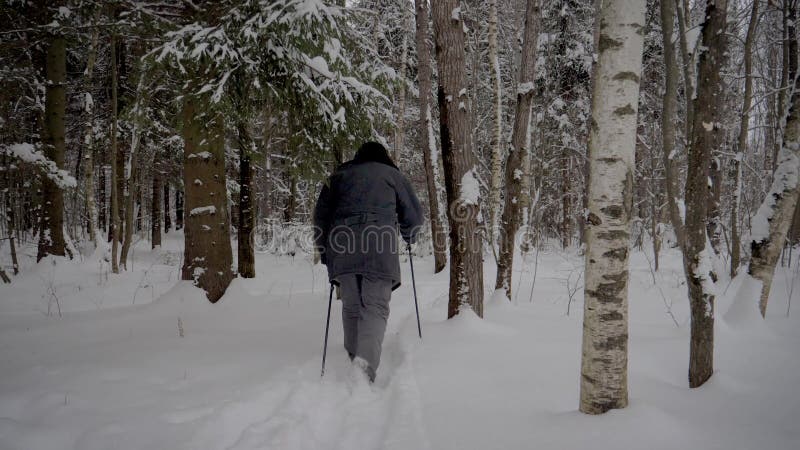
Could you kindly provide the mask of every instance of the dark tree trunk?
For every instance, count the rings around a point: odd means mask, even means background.
[[[64,168],[65,144],[66,86],[66,39],[58,34],[49,37],[45,68],[47,82],[46,89],[44,128],[42,132],[45,155],[60,168]],[[63,256],[67,255],[63,227],[64,205],[62,188],[47,175],[43,179],[42,198],[44,202],[40,221],[40,236],[38,246],[37,261],[48,255],[56,255]]]
[[[448,318],[455,316],[463,306],[470,308],[479,316],[483,317],[483,281],[482,238],[478,225],[480,203],[476,177],[477,167],[470,137],[470,116],[466,77],[465,56],[465,34],[462,19],[457,13],[459,0],[438,0],[432,3],[436,56],[439,78],[438,98],[441,141],[450,228],[450,280]]]
[[[193,280],[197,286],[205,291],[210,302],[217,302],[225,292],[233,277],[232,262],[225,168],[224,123],[220,113],[214,111],[206,103],[187,95],[183,104],[184,172],[184,186],[186,194],[186,207],[189,211],[186,221],[185,232],[184,261],[182,269],[182,280]]]
[[[157,246],[161,246],[161,197],[162,193],[161,182],[162,175],[159,170],[154,170],[152,180],[151,213],[151,242],[152,248],[156,248]]]
[[[720,71],[725,59],[727,42],[726,32],[727,0],[717,0],[707,4],[705,14],[706,19],[702,26],[702,46],[707,49],[699,55],[697,96],[694,102],[694,122],[691,133],[688,170],[686,184],[686,224],[685,228],[686,246],[684,253],[684,268],[687,279],[691,311],[691,334],[689,376],[690,387],[700,387],[713,375],[714,327],[714,294],[705,286],[712,282],[710,273],[703,273],[710,267],[710,256],[705,251],[708,238],[706,224],[708,218],[709,172],[712,155],[720,150],[724,140],[724,129],[721,123],[720,104],[724,96],[724,86]]]
[[[522,53],[518,77],[518,86],[517,99],[511,146],[506,160],[505,177],[505,202],[500,223],[501,228],[495,288],[504,290],[507,298],[511,298],[513,264],[517,233],[524,219],[523,214],[530,205],[530,154],[532,150],[529,146],[530,142],[532,105],[534,94],[535,64],[538,33],[539,8],[538,0],[527,0]]]
[[[106,177],[106,168],[105,159],[100,166],[98,177],[98,196],[97,200],[98,206],[98,220],[97,227],[105,232],[109,231],[107,216],[107,208]],[[108,240],[110,242],[110,235]]]
[[[252,170],[249,149],[251,141],[245,126],[241,124],[239,128],[240,152],[239,183],[240,187],[238,223],[237,230],[238,270],[240,276],[244,278],[255,278],[254,236],[253,185]]]
[[[183,191],[176,188],[175,195],[175,201],[176,223],[176,230],[180,230],[183,229],[183,217],[184,213],[183,204]]]
[[[164,183],[163,196],[163,205],[164,227],[164,234],[168,233],[172,226],[170,211],[170,188],[168,183]]]

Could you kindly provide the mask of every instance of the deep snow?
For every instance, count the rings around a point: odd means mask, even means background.
[[[800,327],[798,313],[786,314],[790,290],[800,287],[796,268],[778,268],[767,321],[759,319],[752,280],[724,280],[718,287],[715,374],[708,384],[692,391],[688,387],[688,306],[679,255],[671,251],[662,256],[662,269],[654,275],[649,268],[652,255],[632,252],[630,292],[630,407],[600,416],[587,416],[577,412],[582,304],[582,259],[573,253],[545,249],[517,263],[512,304],[488,293],[484,320],[468,313],[446,321],[448,270],[433,276],[431,259],[415,260],[424,340],[418,340],[408,266],[404,260],[404,285],[394,294],[383,359],[374,387],[354,375],[341,344],[340,302],[334,301],[326,378],[319,377],[327,298],[325,268],[306,259],[257,254],[257,277],[251,280],[235,279],[220,303],[211,306],[199,290],[179,280],[182,235],[170,232],[163,247],[152,251],[144,240],[134,248],[132,270],[114,276],[101,261],[101,251],[78,262],[51,259],[34,266],[29,256],[23,259],[23,272],[9,285],[0,285],[0,449],[438,449],[663,449],[688,448],[735,449],[800,449]],[[485,286],[493,285],[495,269],[491,255],[486,255]],[[58,318],[56,297],[64,315]]]

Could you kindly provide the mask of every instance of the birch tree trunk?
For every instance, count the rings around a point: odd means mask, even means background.
[[[708,214],[709,177],[710,161],[712,155],[720,150],[724,140],[724,130],[720,121],[722,114],[720,107],[724,94],[724,85],[719,71],[725,59],[727,40],[725,33],[727,10],[727,0],[717,0],[706,5],[705,20],[702,26],[702,45],[705,50],[699,55],[697,96],[694,102],[694,122],[691,128],[688,170],[686,184],[686,245],[684,251],[684,268],[687,279],[691,313],[691,332],[689,378],[690,388],[699,387],[713,375],[714,301],[711,256],[707,250],[708,239],[706,225]]]
[[[66,80],[66,39],[60,35],[50,35],[46,55],[45,69],[46,81],[45,93],[44,128],[42,132],[45,156],[56,164],[59,169],[64,169],[65,149]],[[43,208],[40,225],[40,234],[37,255],[37,262],[48,255],[56,255],[63,256],[67,255],[64,234],[64,204],[62,187],[48,176],[44,176],[42,186]]]
[[[500,236],[495,288],[505,291],[506,298],[511,299],[512,273],[516,236],[522,221],[527,215],[527,209],[530,205],[530,167],[532,106],[533,102],[536,54],[539,26],[539,0],[527,0],[526,7],[523,41],[518,80],[517,99],[511,146],[506,162],[505,181],[505,202],[500,223],[502,229]]]
[[[664,54],[665,76],[665,85],[662,100],[661,128],[662,138],[663,161],[665,169],[665,178],[664,182],[667,199],[667,205],[670,221],[674,231],[679,248],[683,250],[685,239],[682,220],[678,206],[678,178],[673,159],[676,151],[677,119],[678,64],[675,53],[675,44],[673,43],[675,12],[675,0],[661,0],[660,5]]]
[[[455,316],[462,307],[470,307],[478,316],[483,317],[483,285],[482,240],[478,227],[478,218],[480,209],[479,186],[476,177],[478,170],[473,151],[470,135],[470,117],[466,78],[465,55],[465,32],[458,0],[436,0],[432,5],[437,65],[439,77],[438,99],[440,122],[440,130],[450,228],[450,280],[448,318]]]
[[[447,246],[446,237],[442,226],[438,191],[438,169],[439,161],[433,129],[431,114],[431,77],[429,31],[428,25],[429,15],[427,0],[415,0],[416,18],[416,40],[418,63],[419,97],[419,136],[420,144],[423,154],[426,177],[430,220],[434,258],[434,273],[438,273],[443,270],[447,262],[446,253]]]
[[[642,0],[611,0],[602,3],[599,16],[600,32],[596,78],[593,88],[592,113],[589,142],[590,173],[588,191],[587,243],[584,293],[585,297],[580,392],[580,411],[589,414],[601,414],[611,409],[624,408],[628,403],[627,380],[628,327],[627,318],[628,259],[634,173],[635,145],[646,3]]]
[[[762,316],[766,314],[770,290],[776,264],[779,257],[800,196],[798,182],[800,175],[800,78],[795,74],[793,93],[790,100],[790,108],[783,134],[782,147],[778,155],[778,164],[774,174],[771,188],[753,220],[750,245],[751,251],[751,259],[748,271],[750,275],[762,282],[759,306]],[[791,50],[797,52],[796,40]]]
[[[231,269],[232,261],[225,172],[224,123],[220,114],[213,111],[196,98],[186,96],[183,106],[184,171],[185,207],[189,212],[185,219],[185,246],[182,279],[195,281],[196,285],[206,291],[207,297],[213,304],[221,298],[233,277]]]
[[[500,212],[503,153],[502,124],[502,88],[500,66],[498,58],[498,48],[497,37],[498,31],[497,0],[488,0],[488,56],[491,69],[493,92],[493,124],[491,144],[491,173],[489,207],[490,213],[490,235],[492,244],[494,247],[498,231]]]
[[[734,176],[734,189],[732,195],[730,223],[731,235],[731,263],[730,272],[731,278],[735,275],[740,264],[741,254],[741,239],[739,229],[739,217],[740,199],[742,188],[742,171],[741,162],[746,154],[747,150],[750,114],[753,93],[752,64],[752,49],[755,39],[759,18],[759,0],[754,0],[744,46],[744,56],[745,77],[744,96],[740,121],[740,126],[737,143],[737,153],[732,162],[732,172]]]

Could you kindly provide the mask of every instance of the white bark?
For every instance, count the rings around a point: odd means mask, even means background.
[[[763,283],[759,303],[762,316],[765,316],[774,270],[800,197],[798,182],[800,174],[800,78],[795,78],[794,91],[791,97],[790,109],[783,135],[783,143],[778,155],[778,163],[771,188],[752,221],[750,274]]]
[[[494,243],[497,233],[500,210],[501,194],[503,146],[502,137],[502,88],[500,67],[498,58],[497,27],[497,0],[488,0],[489,11],[488,26],[488,56],[492,74],[493,88],[493,131],[491,149],[490,203],[489,207],[491,212],[490,231],[492,242]]]
[[[627,406],[627,343],[628,339],[627,302],[629,235],[632,203],[636,127],[641,69],[645,4],[644,0],[614,0],[604,2],[600,11],[600,32],[596,83],[593,89],[591,129],[589,139],[590,179],[588,194],[587,244],[585,278],[585,298],[580,399],[580,410],[585,413],[596,414]]]

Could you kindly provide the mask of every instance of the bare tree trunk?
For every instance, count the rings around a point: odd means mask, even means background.
[[[60,35],[50,35],[48,44],[45,67],[46,77],[46,90],[44,128],[42,132],[45,156],[50,160],[54,162],[59,169],[64,168],[65,148],[66,83],[66,39]],[[63,189],[49,176],[44,176],[42,186],[43,207],[40,226],[40,236],[38,245],[37,262],[48,255],[56,255],[63,256],[67,255],[64,233],[64,210]]]
[[[665,86],[662,101],[661,127],[662,139],[663,161],[665,169],[665,188],[667,199],[667,205],[670,221],[674,231],[679,248],[683,249],[685,241],[683,222],[678,205],[678,176],[676,172],[673,158],[676,151],[676,142],[677,130],[676,123],[678,79],[678,65],[675,53],[675,45],[672,40],[674,34],[675,0],[661,0],[660,5],[664,53],[665,75]]]
[[[462,307],[470,307],[478,316],[483,317],[483,282],[482,241],[478,225],[478,218],[480,209],[479,186],[476,177],[478,170],[471,143],[469,101],[467,93],[465,58],[465,34],[458,0],[438,0],[432,3],[432,13],[434,28],[436,56],[439,77],[438,100],[440,112],[440,132],[445,175],[445,185],[448,202],[448,217],[450,225],[450,280],[448,318],[455,316]]]
[[[571,157],[570,150],[566,149],[562,149],[560,159],[562,175],[561,190],[561,196],[562,216],[560,225],[561,243],[563,249],[567,249],[571,244],[572,227],[571,226],[571,200],[570,196],[572,192],[571,185],[571,173],[570,175]]]
[[[713,375],[714,299],[710,257],[706,249],[708,239],[706,225],[708,214],[708,194],[709,166],[712,155],[720,150],[724,140],[724,130],[720,122],[722,114],[720,103],[724,96],[724,85],[720,73],[727,49],[727,39],[725,34],[727,10],[727,0],[716,0],[707,4],[702,29],[702,45],[705,50],[699,55],[697,96],[694,102],[694,123],[692,127],[686,188],[686,245],[684,251],[684,268],[687,279],[691,312],[691,334],[689,376],[690,387],[699,387]]]
[[[84,142],[86,145],[85,158],[86,162],[84,184],[86,208],[89,217],[87,221],[90,240],[97,246],[97,230],[98,214],[94,191],[94,172],[95,168],[94,155],[95,150],[94,145],[94,134],[93,129],[94,115],[94,102],[89,91],[92,84],[92,79],[96,58],[99,35],[99,31],[96,26],[93,31],[89,51],[85,76],[86,82],[86,91],[84,99],[84,110],[86,117],[85,133]]]
[[[708,215],[706,225],[710,245],[716,256],[721,254],[722,237],[721,212],[720,208],[722,177],[722,168],[720,160],[720,152],[723,146],[721,145],[711,154],[711,158],[709,172],[709,181],[710,187],[707,198],[708,203]],[[714,276],[716,282],[716,273]]]
[[[498,56],[497,34],[498,34],[497,0],[488,0],[488,56],[491,69],[493,92],[493,124],[491,146],[491,168],[489,208],[491,213],[490,224],[490,234],[492,245],[495,246],[498,233],[501,197],[501,187],[503,176],[503,160],[502,117],[503,112],[502,103],[502,87],[500,67]]]
[[[628,402],[627,379],[628,328],[627,315],[628,260],[633,188],[635,147],[645,14],[645,0],[612,0],[603,2],[600,11],[600,33],[597,69],[592,98],[592,115],[589,140],[590,173],[588,191],[587,244],[585,278],[585,297],[580,392],[580,411],[590,414],[600,414],[612,409],[627,407]]]
[[[186,207],[189,211],[185,226],[184,263],[182,269],[182,279],[195,281],[196,285],[206,291],[208,299],[213,303],[221,298],[233,277],[231,269],[232,260],[225,175],[224,132],[224,123],[220,114],[203,107],[196,99],[186,96],[183,107],[184,169],[184,185],[186,192]]]
[[[162,175],[159,169],[154,167],[152,178],[151,205],[151,248],[155,249],[157,247],[162,245],[161,224],[161,201],[160,201],[162,193]]]
[[[164,229],[164,234],[168,233],[172,226],[171,216],[170,211],[170,186],[168,182],[163,182],[163,203]]]
[[[687,142],[687,147],[691,134],[691,129],[694,122],[694,105],[693,100],[696,91],[695,82],[695,55],[689,51],[689,45],[687,39],[687,34],[689,26],[689,21],[688,0],[681,4],[681,0],[675,0],[677,6],[676,10],[679,27],[679,41],[682,58],[683,73],[686,103],[685,105],[686,111],[684,135]]]
[[[116,44],[117,39],[116,35],[112,35],[111,41],[112,89],[111,98],[112,110],[111,153],[111,206],[110,204],[112,218],[109,235],[112,243],[112,273],[119,273],[118,258],[119,235],[120,229],[118,167],[117,160],[119,156],[118,151],[118,70]]]
[[[135,194],[137,175],[138,177],[138,165],[136,161],[136,155],[134,146],[132,144],[128,158],[129,173],[126,182],[126,188],[124,196],[125,203],[124,207],[125,213],[124,237],[120,259],[121,264],[126,271],[127,269],[127,261],[133,238],[134,224]]]
[[[444,269],[447,261],[446,252],[447,246],[446,237],[442,226],[438,190],[438,172],[439,161],[433,129],[431,113],[431,75],[429,33],[428,21],[429,15],[427,0],[415,0],[416,16],[416,41],[418,60],[419,99],[419,109],[420,113],[418,134],[423,155],[425,168],[434,259],[434,273],[438,273]]]
[[[755,39],[759,18],[759,0],[754,0],[744,46],[745,86],[737,145],[737,153],[732,162],[732,171],[734,175],[734,187],[732,198],[730,222],[731,234],[731,263],[730,272],[731,278],[735,275],[740,264],[741,254],[741,239],[739,229],[739,213],[742,184],[742,170],[741,163],[747,152],[750,112],[753,94],[752,63],[752,49]]]
[[[180,230],[183,229],[183,211],[184,213],[183,204],[183,192],[176,187],[175,196],[176,225],[176,230]]]
[[[795,72],[794,90],[789,104],[790,108],[783,134],[783,144],[778,156],[778,164],[775,171],[771,188],[753,220],[753,228],[751,234],[751,259],[748,272],[762,283],[759,305],[762,316],[765,316],[775,267],[785,241],[788,229],[792,221],[799,198],[798,175],[800,171],[800,78]],[[795,40],[790,48],[791,52],[797,53],[797,41]]]
[[[108,203],[106,191],[106,170],[107,166],[105,156],[105,154],[102,154],[100,159],[101,163],[98,172],[98,200],[99,205],[98,208],[97,228],[107,232],[109,229],[107,215],[107,203]],[[110,242],[110,235],[108,240]]]
[[[789,89],[790,84],[794,79],[794,74],[792,68],[792,56],[791,51],[792,41],[796,41],[794,21],[792,16],[795,16],[793,6],[794,0],[784,0],[781,6],[781,10],[783,18],[783,25],[782,30],[783,40],[781,48],[782,56],[780,89],[777,95],[777,119],[774,124],[775,129],[774,133],[775,137],[773,144],[772,172],[777,169],[779,157],[779,152],[782,147],[782,129],[784,125],[783,121],[786,111],[787,101],[790,94]],[[795,70],[797,58],[795,54]]]
[[[8,239],[9,241],[10,254],[12,261],[12,266],[13,274],[16,275],[19,273],[19,267],[16,248],[15,233],[16,226],[15,221],[15,213],[11,195],[12,191],[11,169],[7,152],[1,152],[3,165],[2,170],[4,174],[4,186],[0,186],[1,191],[3,195],[3,203],[5,207],[5,215]]]
[[[505,202],[500,223],[502,230],[500,236],[495,288],[505,291],[505,295],[510,299],[511,295],[514,252],[516,245],[516,236],[522,221],[526,219],[530,201],[530,166],[532,107],[533,103],[536,53],[539,28],[539,0],[527,0],[526,7],[523,43],[518,79],[517,99],[511,146],[506,162],[505,181]]]
[[[250,152],[254,150],[250,136],[245,124],[240,124],[238,129],[240,150],[239,185],[240,189],[239,200],[239,209],[237,229],[238,273],[242,278],[255,278],[254,238],[254,221],[255,217],[253,203],[253,181]]]

